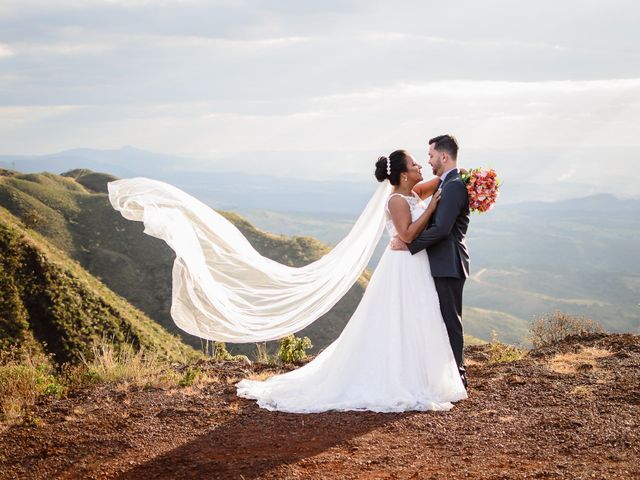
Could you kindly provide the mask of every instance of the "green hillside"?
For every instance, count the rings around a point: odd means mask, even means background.
[[[0,348],[15,344],[30,346],[51,353],[58,363],[78,361],[82,355],[89,356],[91,344],[104,340],[115,345],[127,343],[136,347],[155,351],[172,360],[182,360],[197,356],[196,352],[111,291],[39,234],[27,228],[7,210],[0,207]]]
[[[76,261],[115,292],[172,332],[178,331],[169,315],[170,300],[172,252],[164,243],[143,234],[143,227],[140,223],[127,221],[111,208],[106,195],[87,188],[80,183],[90,172],[75,171],[69,173],[79,175],[79,179],[47,173],[22,175],[16,172],[0,171],[0,204],[70,257]],[[106,193],[106,182],[112,178],[103,174],[102,186],[93,181],[91,187]]]
[[[126,220],[110,206],[106,193],[106,183],[115,177],[86,170],[74,170],[60,176],[48,173],[24,174],[0,169],[0,204],[76,261],[115,292],[125,298],[171,332],[180,334],[191,345],[200,346],[200,340],[179,330],[170,317],[171,287],[171,272],[174,255],[164,242],[143,234],[143,224]],[[288,237],[270,234],[257,229],[241,217],[232,213],[220,212],[238,227],[260,253],[283,264],[301,266],[317,259],[327,252],[329,247],[310,237]],[[338,336],[363,294],[369,275],[366,271],[360,279],[334,308],[299,334],[311,337],[315,351],[324,347]],[[245,352],[254,346],[239,348]]]

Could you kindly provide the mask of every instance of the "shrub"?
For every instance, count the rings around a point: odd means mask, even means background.
[[[1,356],[0,369],[0,420],[11,423],[18,419],[33,405],[40,396],[47,395],[52,395],[60,398],[64,393],[66,389],[55,377],[53,367],[49,358],[41,354],[34,354],[27,351],[19,355]]]
[[[544,315],[535,319],[532,323],[530,329],[531,342],[535,348],[552,345],[560,341],[569,336],[574,335],[584,336],[595,333],[605,333],[605,330],[601,324],[589,318],[574,316],[560,311],[556,311]]]
[[[68,386],[69,390],[74,390],[86,388],[98,384],[101,380],[95,371],[89,370],[84,364],[78,365],[67,363],[62,366],[62,377],[64,384]]]
[[[23,224],[28,228],[33,229],[40,225],[43,221],[42,217],[36,209],[30,209],[23,214],[22,219]]]
[[[525,350],[512,345],[501,343],[498,339],[495,330],[492,334],[492,340],[490,344],[489,357],[489,363],[506,363],[520,360],[524,356],[526,352]]]
[[[277,355],[279,359],[282,363],[297,363],[306,358],[306,349],[311,348],[313,345],[308,337],[301,338],[290,335],[281,339],[279,349]]]
[[[231,354],[226,348],[226,344],[223,342],[215,342],[213,355],[212,356],[215,361],[222,361],[231,360],[234,358]]]
[[[190,367],[190,366],[186,368],[182,377],[179,381],[178,384],[179,387],[188,387],[193,386],[200,377],[204,376],[203,372],[198,368]]]
[[[212,357],[215,361],[220,361],[218,362],[227,361],[243,361],[247,363],[251,363],[249,359],[246,355],[232,355],[226,348],[226,344],[223,342],[215,342],[214,347],[214,351]]]

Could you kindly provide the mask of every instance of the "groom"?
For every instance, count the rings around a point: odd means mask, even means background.
[[[440,177],[439,187],[442,191],[440,202],[435,213],[424,231],[407,247],[412,255],[426,248],[429,258],[431,271],[437,292],[441,311],[447,330],[452,350],[465,388],[468,386],[463,360],[462,296],[464,283],[469,274],[469,257],[465,239],[470,217],[467,189],[460,177],[457,167],[458,142],[452,135],[441,135],[429,140],[429,163],[435,175]],[[394,241],[391,248],[399,249]]]

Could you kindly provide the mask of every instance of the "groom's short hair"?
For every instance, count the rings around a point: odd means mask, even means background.
[[[433,138],[429,140],[429,145],[434,144],[434,149],[440,152],[445,152],[449,154],[452,158],[452,159],[456,160],[459,147],[456,138],[452,135],[445,134]]]

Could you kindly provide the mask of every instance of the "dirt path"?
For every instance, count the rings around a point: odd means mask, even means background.
[[[474,347],[470,350],[470,398],[446,413],[379,414],[368,412],[333,412],[309,415],[275,413],[261,410],[251,401],[237,398],[232,384],[238,379],[265,369],[261,365],[208,364],[206,369],[220,380],[202,389],[115,392],[104,387],[73,398],[40,404],[35,413],[44,423],[33,428],[15,427],[0,434],[0,478],[121,478],[132,479],[173,478],[304,479],[383,478],[503,479],[522,478],[640,478],[640,337],[629,335],[596,336],[585,339],[572,339],[554,348],[536,351],[523,360],[505,364],[486,364],[486,348]]]

